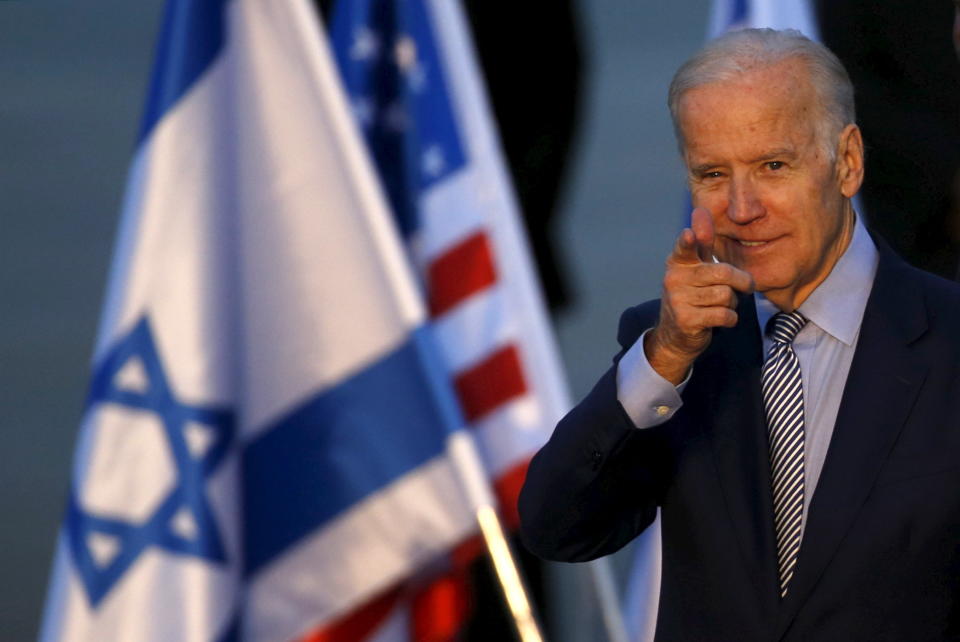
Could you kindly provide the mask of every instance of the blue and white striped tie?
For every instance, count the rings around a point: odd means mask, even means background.
[[[804,498],[804,408],[801,372],[798,359],[792,347],[792,341],[807,321],[802,315],[795,311],[775,314],[767,328],[773,341],[762,370],[762,387],[769,439],[775,526],[778,558],[778,573],[782,598],[786,595],[789,582],[794,572],[801,541]]]

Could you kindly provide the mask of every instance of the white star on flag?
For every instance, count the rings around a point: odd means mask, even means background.
[[[409,35],[402,35],[395,41],[394,53],[395,61],[398,67],[404,71],[408,70],[416,64],[417,60],[417,51],[415,42]]]
[[[437,145],[432,145],[427,148],[423,154],[422,159],[423,170],[430,176],[437,176],[442,173],[446,165],[442,149]]]
[[[371,60],[377,57],[380,51],[380,42],[376,33],[370,29],[365,27],[360,27],[355,31],[354,40],[350,50],[350,57],[355,60],[362,61]]]

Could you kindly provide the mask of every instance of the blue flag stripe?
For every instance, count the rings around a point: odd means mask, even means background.
[[[362,499],[444,451],[448,431],[463,424],[431,342],[421,328],[399,349],[338,385],[322,392],[248,445],[243,454],[243,482],[245,573],[248,577],[300,539]]]
[[[208,0],[201,2],[190,0],[170,0],[167,5],[157,50],[150,88],[138,142],[142,143],[165,113],[178,101],[210,65],[224,46],[224,11],[229,0]]]

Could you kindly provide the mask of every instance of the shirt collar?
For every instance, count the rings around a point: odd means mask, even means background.
[[[825,280],[813,291],[798,309],[802,315],[815,325],[841,342],[852,347],[857,336],[876,272],[879,257],[876,247],[857,215],[852,240]],[[755,293],[760,328],[765,328],[770,318],[780,310],[761,293]]]

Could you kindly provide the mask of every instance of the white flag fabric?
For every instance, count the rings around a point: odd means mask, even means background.
[[[377,595],[476,530],[475,523],[449,452],[463,450],[463,417],[427,327],[428,318],[392,218],[348,106],[323,34],[307,0],[169,0],[142,134],[133,160],[105,308],[93,360],[91,387],[78,442],[67,516],[61,533],[41,640],[296,640]]]
[[[656,520],[638,539],[635,549],[633,565],[625,594],[624,611],[630,639],[636,642],[652,642],[655,631],[660,588],[662,562],[660,518],[658,513]],[[713,0],[707,37],[713,38],[727,31],[746,28],[796,29],[811,39],[818,40],[819,36],[813,9],[806,0]]]

